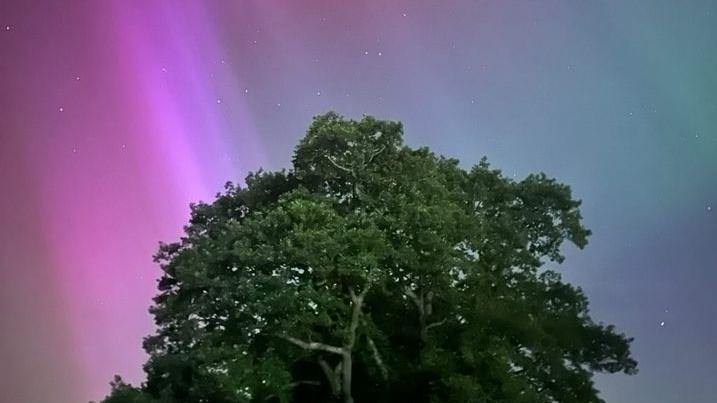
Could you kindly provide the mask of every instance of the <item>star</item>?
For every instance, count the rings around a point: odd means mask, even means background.
[[[321,96],[321,91],[317,91],[316,94],[317,96]]]
[[[711,212],[712,208],[711,204],[710,206],[709,204],[706,208],[707,211],[710,212]]]
[[[11,26],[10,25],[6,25],[5,29],[6,31],[10,31],[11,30]]]
[[[222,100],[221,102],[221,99],[217,99],[216,102],[217,104],[221,104]]]
[[[364,55],[368,55],[369,53],[370,52],[366,51],[365,50]]]
[[[244,91],[245,94],[248,94],[249,91],[248,88],[245,88]]]
[[[665,326],[665,322],[663,321],[661,321],[659,325],[661,326],[659,327],[664,327]]]
[[[382,52],[378,52],[378,56],[382,56]]]
[[[76,76],[75,79],[76,81],[80,81],[80,76]]]
[[[59,112],[64,112],[64,108],[63,107],[59,107]]]
[[[403,12],[405,13],[402,13],[403,18],[404,17],[407,17],[407,13]]]

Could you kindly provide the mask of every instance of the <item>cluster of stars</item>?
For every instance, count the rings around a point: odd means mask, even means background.
[[[381,57],[383,55],[382,51],[379,51],[375,54],[377,54],[377,56]],[[367,56],[371,53],[367,50],[365,50],[363,54],[366,56]]]
[[[366,56],[370,56],[373,52],[366,48],[363,53]],[[379,58],[383,56],[383,50],[379,50],[374,52]],[[226,60],[222,59],[216,60],[215,58],[214,63],[218,62],[223,65],[226,64]],[[318,88],[314,94],[318,97],[322,96],[322,91]],[[223,104],[223,100],[220,98],[216,98],[215,101],[217,105]],[[162,66],[161,71],[166,73],[168,70],[166,66]],[[244,88],[244,94],[249,94],[249,88]],[[379,96],[378,98],[378,102],[381,103],[383,102],[383,97]],[[377,38],[375,43],[380,44],[381,43],[381,39]],[[252,44],[258,44],[258,40],[252,40]],[[282,103],[278,103],[274,104],[278,107],[282,107]],[[403,11],[402,16],[407,18],[407,13]],[[319,57],[317,57],[313,60],[317,63],[319,62]],[[321,20],[322,22],[326,22],[326,17],[322,17]],[[346,92],[346,97],[350,97],[350,94]],[[258,33],[261,31],[257,28],[256,32]],[[213,78],[214,74],[209,75]],[[475,102],[471,101],[473,103]]]

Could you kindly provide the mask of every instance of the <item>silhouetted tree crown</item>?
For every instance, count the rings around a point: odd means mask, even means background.
[[[157,323],[157,333],[145,339],[144,348],[151,355],[145,366],[147,382],[135,388],[116,378],[104,403],[193,402],[526,402],[601,402],[591,380],[594,372],[636,373],[636,363],[629,354],[630,339],[590,319],[587,300],[581,290],[561,281],[559,274],[547,267],[563,261],[561,246],[566,240],[583,249],[590,233],[581,223],[580,202],[572,198],[569,187],[538,173],[517,182],[503,176],[483,159],[469,171],[460,168],[458,160],[435,155],[427,148],[412,149],[403,144],[402,124],[368,117],[354,122],[332,112],[316,117],[295,151],[291,171],[249,173],[245,187],[229,184],[212,204],[193,204],[191,218],[179,243],[162,244],[155,258],[163,272],[151,312]]]

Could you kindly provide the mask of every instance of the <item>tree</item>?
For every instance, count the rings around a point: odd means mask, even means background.
[[[164,272],[151,310],[159,330],[145,340],[147,382],[140,388],[117,385],[105,403],[142,401],[135,394],[124,400],[116,396],[135,391],[151,402],[313,402],[317,401],[366,402],[601,402],[591,380],[594,371],[635,373],[637,365],[628,351],[631,339],[589,318],[587,300],[580,289],[562,282],[558,273],[544,266],[562,262],[561,246],[566,240],[583,249],[591,232],[582,226],[578,202],[572,198],[569,187],[538,173],[516,183],[489,166],[485,159],[466,172],[455,159],[435,155],[427,148],[412,149],[402,144],[402,124],[366,117],[359,121],[347,120],[332,112],[315,118],[307,133],[295,149],[291,171],[249,173],[245,188],[229,184],[212,204],[195,204],[182,241],[161,245],[155,258]]]

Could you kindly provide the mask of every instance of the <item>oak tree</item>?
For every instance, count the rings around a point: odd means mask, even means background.
[[[403,144],[402,124],[368,117],[355,121],[330,113],[316,117],[295,151],[291,170],[249,173],[244,187],[230,184],[211,204],[193,204],[191,218],[179,243],[163,244],[155,257],[163,272],[152,310],[158,330],[143,343],[150,357],[145,366],[147,381],[137,389],[116,380],[107,402],[405,402],[601,402],[591,378],[595,372],[637,372],[629,350],[630,339],[589,317],[587,300],[580,289],[562,281],[554,266],[563,261],[562,246],[565,240],[583,249],[590,233],[581,223],[580,202],[572,197],[569,187],[538,173],[516,182],[492,168],[484,159],[467,171],[455,159],[437,156],[426,147],[414,149]]]

